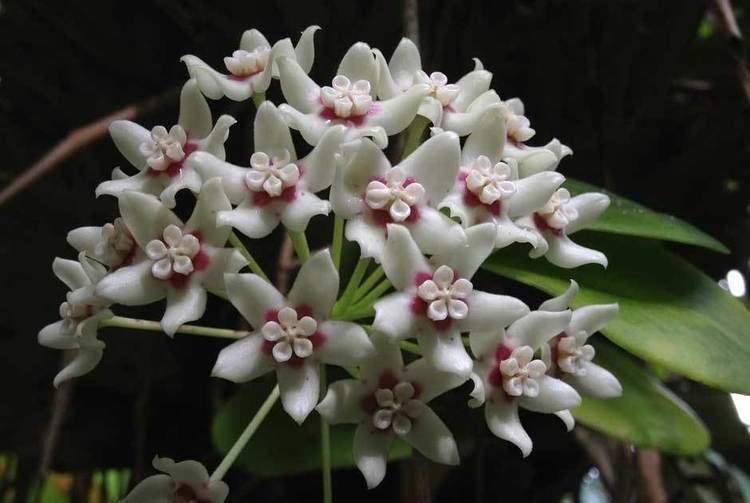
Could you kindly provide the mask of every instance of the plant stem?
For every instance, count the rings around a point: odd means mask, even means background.
[[[416,355],[421,355],[421,352],[418,345],[414,343],[407,341],[400,341],[399,344],[400,348],[405,351]]]
[[[387,279],[385,279],[374,288],[359,301],[353,306],[353,310],[357,310],[362,308],[369,307],[387,291],[392,286],[391,282]]]
[[[332,484],[331,461],[330,432],[330,428],[328,422],[320,415],[321,425],[321,463],[322,471],[323,503],[332,503]],[[320,365],[320,374],[321,396],[324,396],[326,388],[326,369],[324,364]]]
[[[260,266],[249,251],[245,246],[237,235],[233,231],[229,236],[229,243],[243,255],[246,260],[251,271],[267,281],[270,281]]]
[[[256,93],[253,93],[252,97],[254,105],[255,105],[256,109],[265,101],[265,92],[260,92]]]
[[[340,266],[342,250],[344,226],[345,222],[343,218],[335,214],[334,221],[334,226],[332,244],[332,256],[334,264],[337,270],[340,270]]]
[[[211,327],[187,325],[184,325],[177,329],[176,333],[190,335],[194,335],[221,338],[238,339],[247,336],[250,332]],[[116,327],[159,332],[163,332],[159,322],[154,321],[116,316],[99,321],[99,327]]]
[[[427,118],[417,115],[407,130],[407,137],[401,156],[402,159],[406,157],[414,151],[419,145],[424,131],[429,121]]]
[[[353,302],[356,303],[360,301],[375,285],[379,280],[383,277],[384,273],[382,266],[378,266],[358,288],[353,298]]]
[[[343,315],[351,303],[362,278],[366,271],[371,259],[367,258],[360,258],[356,265],[343,294],[334,307],[333,311],[334,315]]]
[[[295,252],[300,262],[303,263],[309,258],[310,254],[309,246],[304,232],[298,232],[288,231],[288,234],[292,242]]]
[[[221,480],[240,454],[270,411],[278,399],[280,394],[279,386],[276,385],[236,441],[219,465],[210,476],[210,481],[217,481]]]

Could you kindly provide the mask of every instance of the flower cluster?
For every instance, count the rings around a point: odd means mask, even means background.
[[[52,270],[71,289],[60,309],[61,319],[39,332],[39,343],[58,349],[78,349],[78,355],[55,379],[55,385],[91,371],[101,359],[105,344],[97,339],[98,326],[119,326],[110,308],[167,301],[160,328],[170,336],[204,314],[208,292],[229,300],[253,330],[220,351],[211,375],[240,383],[274,371],[285,411],[300,424],[315,410],[331,424],[357,424],[352,454],[369,487],[377,486],[385,475],[389,445],[398,437],[432,460],[451,465],[460,461],[454,436],[428,403],[472,380],[469,407],[483,406],[488,430],[529,454],[533,444],[519,421],[518,408],[560,416],[569,428],[574,424],[570,410],[580,404],[581,396],[612,397],[622,393],[616,378],[593,362],[594,350],[586,341],[617,313],[617,304],[569,309],[579,285],[533,310],[514,297],[481,291],[471,280],[491,254],[514,243],[530,247],[530,254],[567,269],[592,262],[607,267],[605,255],[575,243],[570,236],[596,219],[610,204],[606,194],[590,193],[571,197],[557,168],[571,150],[556,139],[541,147],[525,144],[536,135],[519,98],[502,99],[490,87],[492,76],[477,59],[473,70],[453,83],[443,72],[423,70],[417,46],[403,38],[388,62],[380,51],[360,42],[349,48],[331,79],[321,86],[308,76],[314,57],[314,26],[306,29],[295,47],[288,38],[271,45],[257,29],[245,32],[237,49],[224,59],[228,74],[217,71],[196,56],[183,56],[190,78],[183,87],[176,125],[146,128],[129,121],[115,121],[109,126],[113,142],[138,173],[129,176],[117,168],[95,193],[117,197],[120,217],[100,227],[82,227],[69,232],[68,241],[80,253],[78,261],[55,259]],[[156,458],[153,465],[163,472],[138,485],[127,501],[225,501],[228,488],[195,462]],[[287,296],[268,281],[234,230],[252,240],[266,237],[281,224],[292,238],[302,265]],[[226,160],[223,145],[235,120],[226,114],[213,123],[208,101],[225,97],[238,101],[253,99],[257,105],[252,156],[236,165]],[[308,254],[304,233],[312,219],[334,213],[336,220],[332,247]],[[361,258],[345,290],[340,294],[340,260],[342,236],[358,245]],[[403,157],[392,162],[383,151],[392,136],[410,128],[410,138],[419,138],[427,124],[432,124],[427,141],[408,143]],[[195,207],[185,223],[173,211],[178,190],[195,193]],[[341,366],[354,377],[331,383],[321,397],[323,366]],[[286,103],[275,106],[263,94],[277,78]],[[292,136],[298,133],[310,147],[303,156],[297,152]],[[405,362],[403,347],[412,351]]]

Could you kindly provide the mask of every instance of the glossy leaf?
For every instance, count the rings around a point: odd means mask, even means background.
[[[750,395],[750,315],[743,305],[718,286],[716,282],[684,260],[651,241],[603,234],[583,233],[575,236],[576,241],[604,252],[609,258],[609,268],[605,270],[598,266],[586,266],[572,270],[562,269],[552,266],[543,259],[531,260],[520,246],[503,249],[491,257],[484,266],[488,270],[556,295],[566,290],[570,279],[575,279],[582,288],[573,305],[620,303],[620,314],[602,331],[607,337],[621,347],[645,360],[661,365],[674,372],[716,388]]]
[[[300,427],[283,410],[279,401],[271,411],[237,460],[237,466],[247,470],[258,476],[269,477],[319,470],[321,466],[320,433],[320,422],[318,414],[314,411]],[[226,454],[270,392],[271,386],[266,383],[253,382],[248,384],[222,407],[214,419],[212,429],[214,444],[222,455]],[[331,425],[331,444],[332,466],[336,468],[353,467],[352,446],[355,425]],[[390,454],[390,460],[406,458],[412,454],[409,445],[397,441],[393,444]]]
[[[710,440],[708,431],[692,409],[663,385],[645,369],[640,367],[630,356],[610,344],[601,341],[597,345],[596,363],[606,368],[614,374],[623,386],[623,395],[615,399],[597,399],[585,398],[581,406],[572,411],[578,422],[644,448],[655,448],[665,452],[681,455],[695,455],[708,448]]]
[[[567,179],[564,185],[574,195],[586,192],[603,192],[611,198],[611,205],[607,210],[589,229],[595,231],[643,237],[678,242],[702,247],[722,253],[730,253],[729,249],[719,241],[689,223],[670,215],[654,211],[630,200],[601,188],[577,180]]]

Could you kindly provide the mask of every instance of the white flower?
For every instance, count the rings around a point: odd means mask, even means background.
[[[182,324],[199,319],[204,313],[206,302],[206,290],[217,293],[225,291],[223,278],[224,272],[236,272],[246,264],[238,250],[224,247],[231,228],[216,228],[216,212],[230,209],[231,205],[222,189],[221,180],[215,178],[204,183],[193,212],[187,223],[183,222],[154,196],[133,191],[124,192],[119,199],[120,213],[139,248],[139,259],[108,274],[97,286],[97,295],[116,303],[127,305],[140,305],[155,302],[166,297],[167,307],[161,323],[163,329],[170,337]]]
[[[344,56],[330,85],[321,87],[312,80],[295,60],[282,57],[277,60],[282,91],[288,103],[279,107],[291,127],[298,130],[308,144],[317,145],[326,130],[334,125],[345,125],[349,140],[365,136],[371,137],[380,148],[386,148],[389,137],[405,129],[415,117],[422,99],[429,91],[429,85],[415,85],[407,91],[387,100],[381,101],[374,100],[374,86],[377,81],[378,70],[371,48],[366,44],[360,42],[353,45]]]
[[[301,268],[287,298],[265,280],[254,274],[226,274],[226,282],[229,299],[256,331],[250,335],[224,348],[218,357],[211,375],[235,382],[249,381],[275,369],[284,409],[298,423],[303,422],[318,402],[320,365],[325,364],[347,367],[356,366],[375,352],[366,332],[358,325],[350,322],[328,320],[329,316],[338,294],[339,276],[327,249],[312,255]]]
[[[561,379],[573,387],[582,395],[597,398],[613,398],[622,395],[622,387],[615,376],[592,361],[595,355],[594,347],[586,343],[589,337],[602,329],[617,315],[619,308],[617,304],[603,304],[601,305],[589,305],[573,310],[570,323],[543,348],[550,374]],[[566,310],[578,292],[578,284],[572,279],[568,290],[558,297],[549,300],[542,304],[539,309],[552,312]]]
[[[222,159],[225,155],[224,146],[229,128],[237,121],[229,115],[222,115],[213,127],[211,113],[207,102],[200,92],[196,80],[192,78],[183,86],[180,99],[180,115],[177,123],[168,130],[163,126],[155,126],[150,131],[131,121],[118,120],[111,123],[109,129],[111,137],[121,154],[139,171],[130,177],[117,170],[113,174],[113,179],[100,183],[96,190],[97,197],[103,194],[119,196],[125,191],[136,191],[157,195],[167,207],[172,208],[176,205],[175,197],[178,191],[186,188],[197,194],[201,190],[202,180],[198,173],[189,168],[186,161],[196,152],[203,151]]]
[[[447,76],[441,72],[433,72],[428,75],[422,68],[421,57],[415,43],[403,37],[387,64],[382,53],[376,49],[374,51],[379,69],[379,77],[376,90],[381,99],[391,99],[408,91],[418,84],[426,84],[429,88],[428,95],[422,98],[418,114],[430,120],[432,124],[445,130],[452,131],[461,136],[469,134],[476,128],[481,116],[490,108],[499,108],[500,99],[496,92],[489,89],[492,74],[484,69],[480,61],[475,58],[475,68],[453,84],[449,84]]]
[[[80,252],[78,261],[56,258],[53,263],[53,270],[56,276],[70,288],[65,300],[60,306],[59,312],[61,320],[46,326],[38,333],[38,344],[55,349],[77,349],[78,351],[74,359],[56,375],[53,382],[55,387],[66,380],[86,374],[94,369],[102,357],[105,344],[97,339],[97,330],[99,321],[114,316],[108,308],[110,303],[94,294],[95,286],[106,274],[105,267],[86,257],[85,252]]]
[[[465,236],[460,226],[437,210],[435,205],[443,199],[454,184],[458,167],[460,149],[458,138],[454,133],[445,132],[428,140],[396,166],[392,167],[384,154],[374,143],[366,138],[343,145],[343,153],[331,191],[331,203],[335,213],[348,220],[346,227],[346,238],[359,244],[362,256],[380,261],[385,243],[387,224],[397,222],[407,227],[416,241],[425,253],[433,253],[465,243]]]
[[[483,114],[474,131],[467,138],[462,149],[461,164],[456,181],[449,195],[439,204],[439,208],[448,208],[452,217],[457,218],[465,228],[487,222],[493,222],[497,229],[496,248],[502,248],[516,242],[524,242],[536,245],[536,234],[516,225],[512,220],[532,213],[544,205],[565,179],[559,173],[547,171],[519,179],[518,166],[516,159],[502,157],[506,142],[505,125],[502,119],[502,110],[496,107],[488,110]]]
[[[270,86],[272,77],[278,77],[278,70],[275,60],[280,57],[287,57],[297,61],[306,74],[310,71],[314,58],[314,33],[321,27],[312,25],[304,30],[295,48],[289,38],[281,39],[272,46],[260,31],[253,29],[245,31],[241,38],[238,50],[233,51],[231,55],[223,59],[229,74],[224,74],[214,69],[198,57],[191,55],[185,55],[181,59],[186,65],[191,78],[196,79],[202,93],[210,99],[220,99],[225,96],[233,101],[243,101],[248,99],[255,93],[264,93]]]
[[[601,252],[578,245],[569,238],[570,234],[586,227],[602,214],[611,202],[607,195],[599,193],[586,193],[571,198],[569,191],[563,188],[553,193],[547,203],[532,214],[516,219],[515,224],[536,234],[536,242],[529,256],[533,258],[544,256],[552,264],[565,268],[572,268],[591,263],[607,266],[607,257]]]
[[[121,503],[222,503],[226,500],[229,490],[227,484],[222,481],[211,481],[205,467],[197,461],[189,460],[177,462],[169,458],[160,458],[156,456],[152,462],[154,468],[164,473],[151,476],[142,481],[123,499]]]
[[[343,126],[332,127],[326,131],[317,146],[305,158],[297,159],[290,131],[278,109],[267,100],[259,108],[254,122],[255,152],[250,159],[251,167],[242,167],[222,161],[208,154],[198,153],[191,157],[189,165],[205,178],[220,177],[229,200],[238,207],[232,210],[220,211],[217,216],[218,224],[232,226],[251,238],[267,237],[280,223],[294,232],[301,232],[306,229],[311,218],[316,215],[328,215],[331,205],[314,194],[331,186],[335,170],[335,156],[344,138],[345,130]]]
[[[391,342],[416,337],[424,359],[438,370],[468,376],[472,368],[472,361],[465,349],[461,337],[461,332],[490,330],[506,326],[528,312],[528,307],[522,302],[512,297],[481,292],[474,289],[470,279],[494,248],[495,229],[493,224],[479,225],[466,230],[468,243],[456,246],[432,257],[428,263],[405,227],[393,223],[389,228],[382,263],[386,275],[398,291],[383,298],[374,305],[376,313],[373,328]]]
[[[534,359],[535,352],[562,331],[571,322],[570,310],[554,311],[534,311],[515,321],[505,330],[496,327],[486,331],[471,331],[470,336],[471,349],[476,358],[472,375],[474,386],[469,403],[470,407],[478,407],[484,404],[486,423],[493,434],[518,446],[525,458],[531,452],[532,442],[519,420],[518,408],[522,407],[535,412],[553,413],[573,419],[567,409],[580,405],[581,399],[576,390],[564,382],[547,374],[547,365],[542,359]]]
[[[463,384],[466,378],[452,374],[436,371],[423,359],[417,359],[405,367],[398,345],[379,345],[377,355],[360,364],[360,379],[340,380],[329,385],[327,394],[316,409],[331,424],[358,424],[354,437],[353,452],[355,463],[365,478],[369,489],[377,486],[385,477],[387,457],[392,441],[397,437],[405,441],[431,460],[448,465],[457,465],[459,461],[458,449],[451,433],[442,421],[427,404],[436,397]]]
[[[138,249],[130,231],[121,218],[116,218],[112,223],[108,223],[103,226],[89,226],[76,228],[68,233],[67,242],[79,252],[84,251],[88,256],[109,267],[115,269],[123,265],[129,265],[135,260]]]
[[[554,171],[565,156],[572,155],[572,150],[555,138],[545,145],[540,147],[529,146],[524,143],[532,138],[536,132],[530,126],[530,121],[525,115],[525,108],[523,102],[518,98],[512,98],[503,102],[501,108],[507,138],[502,153],[504,157],[514,158],[518,162],[520,179],[545,171]]]

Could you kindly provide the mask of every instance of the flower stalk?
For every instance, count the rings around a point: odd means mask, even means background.
[[[155,321],[116,316],[99,321],[99,328],[113,327],[158,332],[163,332],[160,322]],[[188,325],[183,325],[177,329],[176,334],[193,335],[229,339],[240,339],[248,335],[248,331],[243,331],[212,327]]]

